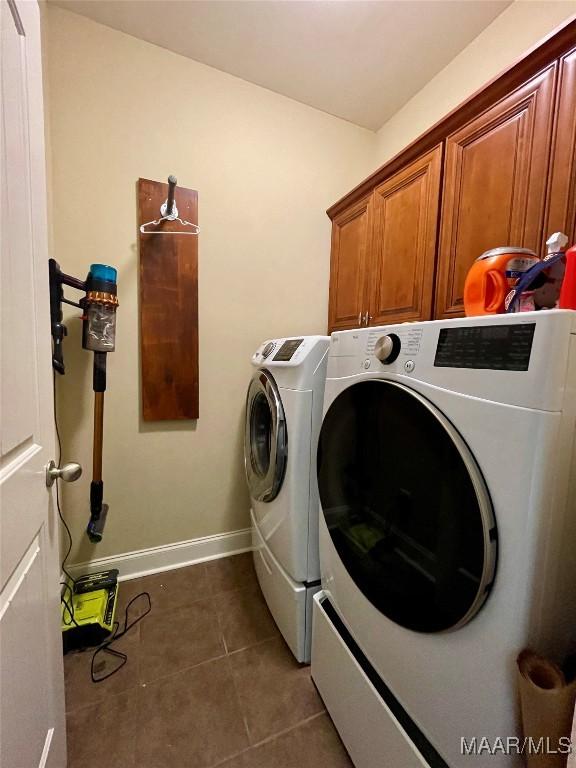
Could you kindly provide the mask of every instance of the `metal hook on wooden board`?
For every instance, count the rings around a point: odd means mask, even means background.
[[[162,216],[163,217],[168,220],[175,220],[178,216],[178,210],[175,204],[175,191],[177,182],[177,178],[173,175],[168,176],[168,195],[167,199],[161,207],[160,211]]]
[[[162,205],[160,209],[161,216],[159,219],[148,222],[140,226],[140,233],[145,234],[185,235],[198,235],[200,229],[198,225],[180,218],[178,212],[175,200],[175,193],[177,182],[177,178],[173,175],[168,176],[168,196],[166,200]],[[195,229],[189,232],[184,231],[166,230],[147,230],[146,227],[151,226],[157,226],[164,221],[177,221],[184,226],[189,226]]]

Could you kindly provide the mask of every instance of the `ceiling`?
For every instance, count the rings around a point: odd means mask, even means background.
[[[377,130],[509,5],[510,0],[117,0],[50,0],[54,4],[141,39],[145,40],[369,129]]]

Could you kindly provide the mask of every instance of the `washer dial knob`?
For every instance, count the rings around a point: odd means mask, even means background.
[[[400,353],[401,345],[400,338],[395,334],[389,334],[379,338],[375,344],[374,353],[377,359],[384,364],[389,364],[395,361]]]
[[[275,345],[274,342],[270,342],[268,343],[267,343],[262,352],[262,358],[265,359],[271,354],[274,349]]]

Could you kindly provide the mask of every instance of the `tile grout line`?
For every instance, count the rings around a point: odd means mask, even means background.
[[[140,680],[139,673],[137,676],[138,682],[120,691],[112,693],[107,693],[105,697],[116,697],[128,692],[140,689],[155,684],[179,674],[187,672],[197,667],[233,656],[250,649],[259,646],[277,639],[277,635],[264,639],[243,648],[230,651],[227,648],[224,636],[220,634],[225,648],[225,653],[204,660],[191,665],[186,666],[169,673],[147,681]],[[102,703],[97,701],[76,706],[69,710],[66,710],[66,715],[71,714],[79,710]],[[140,654],[138,654],[138,673],[139,669]],[[139,637],[139,647],[141,641]]]
[[[206,663],[224,658],[232,653],[236,653],[273,638],[273,636],[244,647],[233,651],[229,651],[226,643],[219,612],[215,607],[214,610],[221,640],[224,647],[224,653],[191,665],[186,666],[172,672],[147,681],[140,680],[140,654],[142,642],[140,630],[138,636],[138,663],[137,676],[138,682],[135,688],[141,688],[168,678]],[[189,607],[202,600],[205,600],[225,594],[234,594],[240,592],[246,592],[251,589],[250,585],[236,589],[232,589],[226,590],[212,594],[208,589],[206,595],[192,601],[186,605],[164,611],[160,611],[160,615],[173,613],[179,610],[184,610]],[[196,568],[201,567],[204,572],[205,579],[208,579],[208,570],[205,563],[189,566],[191,568]],[[155,578],[161,575],[161,573],[148,576],[139,577],[138,581]],[[142,588],[145,588],[145,584],[141,584]],[[84,706],[91,706],[91,704],[81,705]]]
[[[244,714],[243,716],[243,720],[248,740],[249,747],[247,748],[250,748],[251,742],[251,736],[247,718]]]
[[[290,727],[283,729],[252,744],[251,737],[246,715],[244,713],[240,697],[233,672],[230,670],[233,685],[238,705],[243,718],[244,724],[248,739],[249,745],[246,749],[228,756],[223,760],[218,762],[208,768],[217,768],[220,766],[244,753],[261,746],[309,722],[322,715],[326,715],[326,710],[321,699],[322,707],[321,711],[299,721]],[[259,646],[265,643],[277,640],[277,636],[259,642],[249,647],[251,648]],[[227,656],[229,665],[232,654],[233,655],[241,651],[235,651]]]
[[[136,648],[136,682],[119,691],[106,692],[104,698],[76,705],[68,709],[65,702],[65,717],[72,715],[91,706],[97,706],[110,697],[114,698],[126,693],[136,690],[140,686],[139,679],[140,643],[141,641],[140,626],[136,624],[134,635],[129,635],[130,638],[137,637]],[[70,652],[70,658],[83,655],[90,656],[97,650],[98,646]],[[72,686],[65,684],[65,700],[66,702],[66,690]],[[99,684],[91,682],[92,685],[96,686]],[[68,654],[63,654],[64,660]],[[130,663],[130,656],[128,656],[128,663]],[[119,667],[119,670],[123,667]]]
[[[221,639],[223,643],[226,657],[229,653],[225,637],[219,611],[214,603],[214,612],[216,616],[216,619]]]
[[[228,672],[230,676],[235,697],[239,712],[242,718],[248,742],[248,748],[250,748],[251,740],[250,732],[247,721],[247,717],[244,710],[232,667],[232,664],[230,660],[230,655],[228,655],[227,660]]]
[[[126,694],[131,694],[137,692],[141,685],[137,682],[136,684],[118,692],[111,692],[106,694],[105,698],[79,705],[68,710],[65,710],[65,717],[72,716],[88,708],[98,706],[103,704],[111,698],[116,699]]]
[[[139,634],[138,641],[138,650],[136,662],[136,674],[137,682],[129,686],[122,690],[114,692],[107,692],[105,698],[112,697],[117,697],[125,693],[135,691],[177,675],[208,663],[226,658],[226,653],[215,656],[197,663],[179,669],[151,680],[144,681],[140,679],[140,673],[141,639]],[[65,711],[66,716],[88,707],[95,706],[102,703],[103,699],[82,704]],[[88,649],[79,653],[89,653],[94,649]]]
[[[249,649],[260,646],[272,640],[276,640],[276,637],[271,637],[257,642],[250,646],[246,646],[245,648],[239,649],[229,652],[227,657],[229,661],[228,662],[230,669],[230,673],[239,709],[242,715],[250,746],[251,737],[249,728],[247,723],[247,719],[242,706],[240,696],[233,671],[230,666],[231,664],[231,658]]]
[[[225,653],[204,660],[191,665],[186,666],[174,671],[149,681],[139,681],[136,687],[145,687],[149,684],[153,684],[174,676],[185,672],[208,663],[230,657],[250,649],[264,644],[265,643],[277,640],[280,636],[279,632],[271,636],[258,641],[252,644],[239,649],[232,650],[228,650],[224,635],[221,629],[220,618],[217,612],[215,611],[220,630],[221,637],[224,647]]]
[[[322,710],[304,719],[293,725],[267,737],[252,745],[255,748],[261,746],[274,740],[277,738],[290,732],[301,726],[306,724],[321,716],[326,714],[326,710],[323,708]]]
[[[208,768],[218,768],[227,762],[275,740],[280,737],[287,734],[296,729],[311,722],[320,717],[327,714],[326,710],[324,708],[322,711],[300,721],[291,727],[284,729],[257,742],[238,752],[232,754],[212,765],[208,766]]]
[[[227,658],[227,654],[225,653],[219,655],[179,669],[151,680],[138,682],[138,688],[145,688],[150,685],[154,685],[173,677],[188,672],[193,669]]]
[[[228,652],[229,657],[261,645],[270,641],[278,639],[280,636],[280,632],[275,633],[275,634],[257,641],[251,644],[244,646],[241,648],[235,649]]]
[[[133,579],[118,582],[120,586],[119,594],[122,594],[121,584],[126,583],[134,584],[136,582],[144,582],[140,585],[145,589],[147,580],[155,579],[159,580],[163,574],[170,574],[177,570],[179,572],[188,568],[202,568],[207,580],[209,579],[208,569],[205,563],[198,563],[189,566],[185,566],[181,569],[170,569],[166,571],[162,571]],[[187,607],[201,600],[218,597],[224,594],[230,594],[249,590],[253,585],[235,587],[231,589],[226,589],[215,592],[208,590],[200,597],[195,598],[185,605],[163,611],[161,612],[167,614],[176,610]],[[227,558],[220,558],[217,560],[223,560]]]

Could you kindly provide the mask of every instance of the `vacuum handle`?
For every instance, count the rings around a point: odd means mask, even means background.
[[[102,481],[102,464],[103,442],[103,427],[104,405],[104,392],[96,392],[94,403],[94,423],[93,446],[93,464],[92,479],[95,481]]]
[[[100,352],[95,352],[94,357],[93,378],[94,400],[93,450],[93,466],[92,477],[93,481],[102,481],[102,476],[103,429],[104,427],[104,393],[106,389],[106,353]]]
[[[102,510],[103,496],[103,480],[96,481],[92,480],[90,487],[90,505],[91,517],[98,519]]]
[[[94,353],[93,376],[93,391],[96,393],[104,393],[106,390],[106,376],[107,354],[106,352],[96,351]]]
[[[102,459],[103,443],[104,397],[106,386],[106,352],[94,352],[93,382],[94,396],[93,458],[92,479],[90,487],[90,518],[87,529],[87,534],[90,540],[94,543],[101,541],[107,514],[107,505],[103,503]]]

